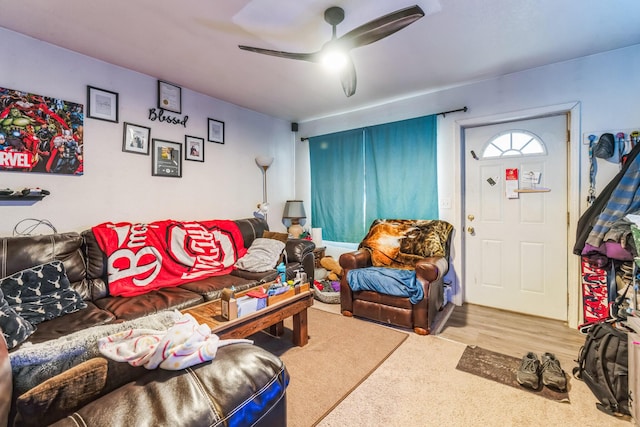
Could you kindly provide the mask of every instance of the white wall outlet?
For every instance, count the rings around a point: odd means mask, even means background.
[[[444,197],[440,199],[440,208],[443,209],[451,209],[451,198],[449,197]]]

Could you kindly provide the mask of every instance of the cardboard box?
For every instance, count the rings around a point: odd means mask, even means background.
[[[237,300],[233,297],[234,293],[228,289],[224,289],[221,296],[221,315],[224,319],[228,320],[232,320],[238,317],[238,311]]]

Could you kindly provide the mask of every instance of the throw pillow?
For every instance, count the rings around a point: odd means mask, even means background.
[[[286,243],[288,239],[288,233],[283,233],[267,231],[264,231],[262,237],[265,238],[273,239],[278,240],[286,244]]]
[[[277,240],[265,238],[256,238],[248,249],[247,254],[238,260],[235,264],[236,267],[240,269],[252,272],[263,272],[273,270],[276,266],[285,247],[285,243]]]
[[[17,313],[30,323],[34,325],[87,307],[81,296],[71,287],[62,262],[57,260],[49,263],[26,269],[0,280],[0,286],[10,307]]]
[[[19,315],[12,309],[4,298],[2,291],[0,289],[0,329],[2,332],[6,341],[8,349],[12,349],[26,340],[35,330],[32,324],[27,321]]]

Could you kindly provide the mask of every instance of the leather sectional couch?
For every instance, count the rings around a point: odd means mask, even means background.
[[[0,333],[0,425],[49,425],[113,425],[254,425],[259,426],[286,425],[286,390],[288,375],[282,361],[277,357],[251,344],[236,344],[219,348],[214,360],[179,371],[149,370],[99,358],[92,359],[82,364],[88,371],[62,373],[62,381],[70,384],[80,376],[106,369],[106,380],[99,389],[85,393],[81,390],[74,391],[71,396],[59,396],[46,404],[34,403],[12,394],[13,385],[9,356],[11,352],[29,345],[24,343],[10,350]],[[8,237],[0,239],[0,277],[6,277],[16,272],[55,260],[62,261],[71,286],[82,298],[87,306],[81,310],[39,323],[36,330],[26,342],[36,344],[60,338],[92,326],[106,325],[140,318],[168,310],[180,310],[219,297],[223,289],[233,286],[239,291],[267,281],[274,280],[277,274],[275,270],[259,273],[237,270],[225,275],[205,278],[131,297],[113,296],[108,293],[106,259],[91,229],[80,233],[73,232],[36,236]],[[313,242],[292,238],[285,243],[287,277],[292,278],[297,270],[304,270],[312,281],[314,271]],[[243,238],[245,248],[269,229],[267,223],[259,218],[235,220]]]

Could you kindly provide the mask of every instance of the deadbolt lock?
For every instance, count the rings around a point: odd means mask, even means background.
[[[472,214],[469,214],[467,218],[468,218],[469,221],[473,221],[475,218],[476,217]]]

